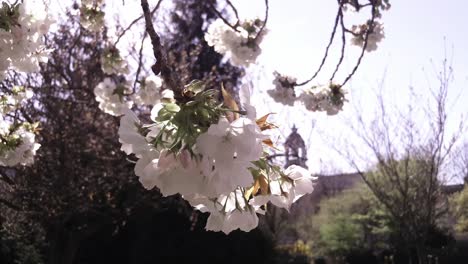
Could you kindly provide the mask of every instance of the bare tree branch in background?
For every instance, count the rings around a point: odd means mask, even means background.
[[[440,189],[445,180],[441,178],[448,161],[448,156],[452,151],[455,145],[460,139],[464,130],[464,126],[461,122],[459,128],[452,135],[448,135],[449,118],[447,97],[449,90],[449,85],[452,79],[452,70],[445,59],[437,78],[439,88],[426,92],[430,97],[430,103],[425,104],[416,94],[411,93],[408,109],[403,111],[397,106],[393,109],[382,92],[378,93],[378,112],[368,121],[364,112],[357,112],[355,123],[349,125],[354,135],[360,140],[361,144],[347,142],[344,148],[336,145],[332,146],[335,150],[348,160],[350,164],[361,176],[363,180],[377,198],[386,208],[392,217],[392,221],[399,227],[399,233],[397,239],[401,240],[402,249],[406,249],[420,263],[426,263],[427,245],[430,241],[433,230],[441,228],[441,220],[448,211],[447,199]],[[364,164],[375,163],[369,168]]]

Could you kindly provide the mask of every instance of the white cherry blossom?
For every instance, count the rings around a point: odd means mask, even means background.
[[[95,98],[99,103],[99,108],[106,113],[111,115],[118,116],[125,114],[126,111],[132,107],[133,101],[128,100],[123,93],[128,92],[130,88],[124,84],[116,84],[111,78],[106,78],[96,86],[94,90]]]
[[[252,93],[250,88],[248,85],[244,84],[245,85],[242,85],[239,91],[240,105],[242,110],[246,112],[245,116],[253,121],[255,121],[257,117],[257,113],[256,109],[251,103],[251,95]]]
[[[204,185],[202,172],[197,162],[192,159],[186,150],[181,152],[182,153],[178,156],[165,150],[160,153],[159,158],[152,159],[144,168],[141,172],[139,171],[140,180],[145,188],[150,189],[157,187],[164,196],[174,195],[178,193],[184,195],[191,195],[203,191]]]
[[[253,183],[253,178],[248,168],[252,166],[250,162],[258,160],[261,157],[263,149],[261,140],[264,136],[260,131],[257,125],[252,120],[242,117],[230,123],[226,118],[221,118],[217,124],[212,124],[209,129],[198,137],[196,144],[198,153],[203,156],[204,164],[204,173],[207,178],[208,182],[214,189],[215,195],[221,194],[231,191],[238,186],[247,187]]]
[[[385,37],[383,25],[378,21],[374,21],[374,25],[372,30],[369,34],[367,40],[366,51],[369,52],[377,50],[379,42]],[[362,25],[357,25],[359,26],[354,25],[350,30],[354,33],[352,38],[351,43],[356,46],[363,47],[365,42],[365,35],[369,27],[370,22]]]
[[[35,142],[35,134],[22,128],[20,128],[14,132],[14,136],[19,139],[20,143],[17,147],[11,150],[5,151],[7,152],[0,153],[0,165],[5,166],[14,166],[19,164],[22,165],[29,165],[33,163],[36,152],[41,145]]]
[[[296,165],[292,165],[285,170],[286,177],[281,177],[276,174],[272,174],[270,178],[269,185],[270,192],[269,194],[254,196],[249,202],[254,208],[258,208],[270,202],[274,205],[278,207],[287,209],[288,211],[293,203],[306,194],[314,192],[313,181],[314,179],[308,170]]]
[[[134,95],[133,100],[137,105],[155,105],[160,102],[161,96],[162,79],[160,77],[156,76],[150,76],[145,79],[144,83],[140,88],[136,94]]]
[[[44,46],[43,36],[48,32],[50,25],[54,23],[54,20],[50,18],[42,1],[26,0],[19,4],[19,15],[16,21],[12,21],[8,28],[0,28],[0,37],[2,40],[0,43],[0,73],[0,77],[4,77],[4,72],[10,68],[20,71],[27,72],[34,72],[39,71],[39,62],[47,62],[47,57],[50,51]]]
[[[125,152],[127,155],[134,154],[138,157],[141,157],[142,153],[150,152],[150,145],[145,137],[140,132],[142,127],[141,123],[137,116],[131,110],[127,110],[125,114],[121,117],[120,124],[118,132],[119,136],[119,141],[122,145],[121,150]]]
[[[251,34],[248,33],[243,26],[238,26],[235,30],[224,23],[221,19],[218,19],[209,26],[205,35],[205,39],[209,45],[214,47],[215,51],[221,54],[227,55],[230,59],[232,64],[246,67],[255,62],[257,58],[261,53],[261,49],[259,45],[267,32],[265,28],[257,38],[258,31]],[[258,29],[254,26],[257,20],[250,20],[239,24],[256,29]]]
[[[275,79],[272,81],[276,88],[267,91],[268,94],[273,98],[275,102],[290,106],[293,106],[297,98],[295,94],[294,87],[296,82],[296,78],[289,76],[285,76],[275,72]]]
[[[227,194],[222,194],[218,197],[214,199],[210,199],[206,197],[198,195],[184,197],[195,208],[203,212],[209,212],[210,216],[208,217],[205,229],[212,231],[221,231],[226,234],[228,234],[234,230],[239,229],[246,232],[250,231],[258,226],[258,217],[256,214],[255,208],[246,203],[241,190],[238,188]]]
[[[291,165],[284,172],[287,176],[287,177],[293,181],[294,189],[293,189],[292,201],[293,203],[306,194],[312,193],[313,189],[313,182],[316,178],[312,177],[311,173],[306,169],[302,167],[295,165]]]
[[[316,111],[320,111],[325,112],[329,115],[336,115],[340,110],[341,112],[344,102],[346,101],[345,94],[342,90],[342,88],[337,88],[338,92],[334,93],[332,90],[333,84],[327,84],[329,85],[318,86],[308,89],[303,92],[299,98],[300,102],[304,105],[307,110],[315,112]]]

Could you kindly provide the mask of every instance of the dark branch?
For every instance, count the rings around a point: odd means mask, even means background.
[[[134,25],[144,17],[144,15],[141,15],[130,23],[118,36],[116,41],[114,42],[114,46],[116,46],[120,40],[130,28]],[[151,12],[151,16],[153,16],[155,12],[159,9],[160,5],[161,4],[163,0],[159,0],[156,6],[155,6]]]
[[[233,5],[231,1],[227,0],[226,0],[227,4],[231,7],[234,13],[237,20],[236,25],[235,23],[236,27],[238,25],[240,20],[239,17],[238,12],[234,5]]]
[[[167,64],[167,60],[165,54],[163,54],[163,49],[159,35],[155,31],[152,21],[152,17],[147,0],[141,0],[141,4],[143,11],[145,19],[146,27],[146,31],[150,37],[152,44],[153,48],[153,52],[156,59],[156,63],[152,66],[152,70],[156,75],[161,74],[161,76],[168,88],[174,91],[174,95],[176,100],[180,100],[183,98],[182,94],[182,90],[173,75],[173,73]]]
[[[352,71],[347,77],[342,84],[343,87],[351,78],[355,73],[359,67],[360,65],[365,52],[368,44],[368,40],[369,36],[373,31],[375,26],[375,21],[377,13],[377,8],[379,7],[374,6],[373,5],[371,9],[372,14],[371,21],[365,35],[364,44],[362,48],[361,53],[355,66]]]
[[[328,56],[329,50],[334,40],[337,29],[339,22],[341,14],[342,16],[341,6],[340,6],[337,14],[335,20],[334,25],[331,36],[330,37],[329,42],[326,48],[324,56],[319,67],[316,72],[312,75],[312,77],[305,81],[295,85],[298,86],[302,86],[307,84],[313,80],[318,75],[325,63]]]
[[[229,22],[216,8],[213,3],[210,3],[210,7],[223,22],[234,30],[234,31],[239,32],[239,30],[237,28],[238,22],[239,24],[239,19],[238,19],[236,24],[234,25]]]
[[[142,66],[143,52],[144,42],[147,36],[147,35],[146,31],[143,36],[139,52],[138,59],[138,67],[135,76],[135,80],[133,86],[133,92],[135,92],[136,88],[136,84],[138,83],[138,79],[141,71]]]
[[[15,185],[15,182],[7,175],[2,171],[0,171],[0,177],[1,175],[0,179],[4,181],[10,185]]]
[[[340,22],[341,30],[342,36],[341,34],[342,39],[341,54],[339,61],[337,64],[335,69],[330,80],[330,81],[334,81],[333,80],[341,65],[344,59],[345,50],[346,42],[346,34],[343,16],[342,8],[340,7],[341,14],[340,17]]]
[[[265,18],[263,22],[263,24],[255,38],[255,43],[256,41],[262,33],[266,25],[268,20],[269,8],[269,1],[267,0],[265,0]]]

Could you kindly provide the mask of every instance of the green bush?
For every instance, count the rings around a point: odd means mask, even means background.
[[[451,201],[451,207],[457,222],[456,223],[455,228],[457,232],[468,232],[468,188],[466,185],[465,188],[459,193],[454,196]]]

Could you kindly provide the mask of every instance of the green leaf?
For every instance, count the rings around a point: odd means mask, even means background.
[[[180,107],[176,104],[173,103],[169,103],[164,105],[164,109],[165,109],[170,112],[176,113],[180,111]]]
[[[172,113],[167,110],[168,109],[163,108],[158,112],[158,116],[155,120],[160,122],[170,120],[172,117]]]
[[[203,81],[197,80],[193,80],[187,85],[186,85],[184,90],[187,91],[191,92],[195,95],[204,91],[205,89],[205,84]]]
[[[195,106],[198,102],[196,101],[190,101],[185,104],[186,106],[191,107]]]

